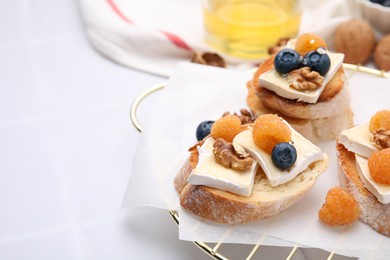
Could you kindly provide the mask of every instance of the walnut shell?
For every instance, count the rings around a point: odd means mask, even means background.
[[[375,35],[373,30],[370,24],[363,20],[357,19],[353,19],[342,24],[337,28],[334,41],[335,50],[338,52],[341,52],[345,54],[345,59],[343,60],[347,63],[357,64],[366,62],[370,57],[374,48],[375,44]]]
[[[387,35],[381,39],[376,48],[374,54],[374,59],[376,64],[380,69],[388,71],[390,70],[390,34]]]
[[[212,66],[225,68],[226,66],[225,60],[219,55],[215,53],[207,52],[203,53],[197,52],[195,52],[192,57],[191,60],[192,63],[196,63],[206,65]]]

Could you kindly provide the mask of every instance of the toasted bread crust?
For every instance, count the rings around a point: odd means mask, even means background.
[[[250,83],[255,91],[251,93],[257,95],[258,97],[265,106],[292,118],[307,119],[316,119],[337,116],[341,111],[345,111],[350,105],[350,98],[348,90],[345,87],[346,83],[344,69],[341,67],[334,76],[328,83],[321,94],[317,102],[313,104],[292,100],[279,96],[274,92],[260,86],[258,82],[258,79],[260,75],[266,72],[274,67],[273,60],[274,62],[274,56],[270,57],[260,64]]]
[[[358,203],[360,211],[360,220],[365,223],[378,232],[386,236],[390,237],[390,204],[381,204],[374,195],[366,189],[361,179],[356,166],[355,154],[347,150],[343,145],[336,142],[336,149],[338,160],[338,173],[340,185],[349,193],[353,196]]]
[[[255,182],[251,196],[245,197],[228,192],[200,185],[193,185],[182,182],[187,179],[193,168],[193,158],[197,158],[197,152],[193,150],[190,156],[175,178],[174,183],[180,197],[180,203],[183,208],[192,213],[204,219],[215,222],[226,224],[242,224],[270,217],[293,205],[296,202],[311,189],[319,175],[327,168],[328,162],[327,154],[324,154],[324,160],[315,162],[306,170],[289,182],[275,188],[271,186],[265,176],[264,172],[260,168],[255,178]]]
[[[319,99],[316,103],[312,104],[287,99],[279,96],[275,93],[258,85],[258,79],[260,75],[274,67],[274,59],[275,55],[273,55],[260,64],[252,79],[247,84],[248,95],[246,100],[249,107],[253,114],[257,116],[266,113],[275,113],[282,117],[287,121],[299,132],[308,139],[314,142],[334,139],[343,130],[353,125],[353,114],[350,105],[350,97],[348,89],[346,86],[345,74],[342,67],[326,86]]]
[[[255,94],[257,95],[264,105],[293,118],[308,119],[315,119],[336,116],[342,111],[346,110],[350,105],[350,96],[348,90],[345,86],[344,72],[341,68],[329,83],[322,93],[321,95],[325,94],[327,98],[319,101],[313,104],[287,99],[279,96],[274,92],[264,88],[258,88]],[[336,87],[338,91],[333,91]]]
[[[313,119],[304,119],[294,118],[277,111],[265,106],[257,96],[256,97],[255,91],[250,82],[248,82],[247,85],[248,93],[246,101],[248,106],[253,114],[256,116],[258,116],[262,114],[271,113],[277,114],[285,119],[296,130],[305,137],[313,142],[316,142],[320,140],[331,140],[336,138],[336,137],[342,130],[352,126],[353,122],[353,113],[349,105],[345,111],[340,111],[338,115],[330,117],[325,118]]]

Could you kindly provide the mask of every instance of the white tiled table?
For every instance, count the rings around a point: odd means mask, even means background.
[[[0,259],[120,259],[163,258],[170,259],[197,258],[205,256],[190,243],[177,241],[177,227],[164,210],[145,209],[121,211],[121,203],[132,165],[132,157],[139,134],[132,126],[129,119],[129,111],[132,101],[141,91],[165,79],[122,67],[104,58],[92,49],[85,38],[77,2],[66,0],[15,0],[11,1],[1,0],[0,5]]]

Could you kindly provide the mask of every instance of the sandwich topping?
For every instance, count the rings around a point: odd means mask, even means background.
[[[216,161],[213,153],[215,140],[213,137],[207,137],[201,146],[197,146],[198,155],[198,162],[195,169],[193,169],[188,179],[188,183],[195,185],[203,185],[214,188],[231,192],[243,196],[249,196],[252,191],[254,180],[258,167],[257,163],[253,162],[248,169],[244,171],[240,171],[225,167]]]
[[[286,48],[278,52],[276,56],[275,55],[274,64],[275,70],[279,73],[283,75],[287,74],[292,71],[300,68],[302,64],[303,58],[294,49]]]
[[[211,129],[213,124],[214,124],[214,121],[210,120],[206,120],[208,121],[204,121],[199,124],[196,130],[196,135],[197,141],[201,141],[202,140],[211,133]]]
[[[196,168],[191,171],[188,182],[194,185],[203,185],[231,192],[243,196],[249,196],[252,190],[255,176],[257,171],[258,165],[243,148],[231,143],[233,139],[242,129],[242,125],[252,121],[252,117],[249,111],[242,109],[239,114],[232,114],[225,112],[220,119],[209,124],[206,121],[200,124],[200,126],[206,122],[210,127],[200,143],[196,146],[198,153],[198,162]],[[197,130],[197,139],[199,140]]]
[[[196,166],[192,171],[188,179],[189,183],[195,185],[203,185],[227,191],[238,194],[242,196],[249,196],[252,190],[256,173],[260,164],[271,186],[277,186],[293,179],[300,173],[307,169],[311,163],[323,159],[323,155],[320,149],[302,136],[291,127],[286,122],[276,115],[262,115],[252,124],[242,126],[238,115],[224,114],[226,115],[219,119],[212,125],[211,134],[207,137],[196,147],[198,152],[198,162]]]
[[[315,34],[311,33],[304,33],[297,39],[296,43],[295,48],[298,53],[303,56],[311,51],[315,50],[319,48],[324,48],[324,49],[328,48],[326,43],[322,38]]]
[[[334,76],[341,66],[345,55],[341,53],[331,53],[326,50],[326,43],[320,37],[313,34],[303,34],[297,39],[295,45],[293,40],[290,40],[286,47],[277,53],[274,60],[274,69],[262,74],[259,78],[259,85],[274,92],[280,96],[289,99],[301,101],[308,103],[316,103],[326,85]]]
[[[322,86],[324,79],[319,73],[315,71],[310,71],[312,70],[308,67],[304,67],[293,71],[288,74],[287,79],[290,83],[290,87],[299,90],[315,90]]]
[[[386,148],[373,153],[369,159],[368,160],[368,166],[371,177],[374,181],[378,183],[387,185],[390,190],[390,148]]]
[[[274,60],[274,66],[276,71],[281,74],[285,75],[289,73],[302,67],[308,67],[312,71],[316,71],[322,76],[326,75],[330,68],[330,64],[331,62],[328,54],[325,49],[319,48],[308,53],[303,57],[297,52],[293,49],[285,48],[277,53]]]
[[[292,144],[284,142],[280,143],[279,143],[273,148],[271,157],[274,164],[274,165],[280,169],[285,170],[289,169],[295,162],[297,158],[297,153],[295,148]]]
[[[357,169],[360,177],[364,185],[382,204],[386,204],[390,203],[390,185],[384,184],[382,184],[374,180],[372,176],[372,168],[370,171],[369,166],[369,159],[365,157],[355,154],[356,164]]]
[[[361,125],[351,128],[344,130],[340,133],[339,139],[339,143],[343,144],[347,150],[366,158],[370,157],[372,153],[378,150],[378,149],[372,141],[372,136],[369,130],[369,122]]]
[[[215,138],[221,138],[228,142],[232,142],[233,138],[241,131],[241,122],[240,118],[236,115],[229,115],[231,114],[224,116],[217,120],[213,125],[211,129],[211,135]]]
[[[296,150],[294,146],[288,143],[291,141],[291,131],[289,127],[277,115],[269,114],[265,114],[267,115],[262,115],[256,119],[253,127],[252,136],[255,144],[262,149],[267,152],[271,154],[271,158],[274,165],[280,169],[284,170],[288,169],[295,163],[296,159]]]
[[[216,162],[225,167],[226,168],[230,168],[234,170],[241,171],[245,171],[249,169],[253,164],[253,160],[250,156],[244,149],[237,145],[235,146],[221,138],[217,138],[213,145],[213,152]]]
[[[323,159],[323,155],[320,148],[316,146],[297,132],[283,120],[275,115],[262,115],[255,121],[254,126],[238,134],[233,141],[233,145],[237,144],[241,146],[259,163],[265,174],[271,186],[275,187],[279,185],[287,182],[293,179],[300,173],[307,169],[310,164],[316,161]],[[275,125],[270,130],[264,126],[264,131],[260,135],[255,129],[258,122],[266,121],[266,118],[270,125]],[[287,147],[280,144],[286,142],[295,148]],[[278,158],[276,163],[272,158],[272,154]],[[283,124],[289,131],[289,135],[286,134],[287,130],[283,130]],[[263,141],[258,140],[256,145],[254,141],[259,138]],[[259,141],[261,146],[258,145]]]
[[[390,146],[390,111],[388,110],[381,110],[383,111],[379,111],[371,118],[370,122],[369,127],[370,132],[373,134],[373,140],[378,149],[382,149],[389,148]]]
[[[385,204],[390,203],[390,150],[389,146],[390,142],[390,110],[383,110],[376,113],[371,119],[369,123],[360,126],[345,130],[340,134],[339,142],[345,146],[350,151],[355,153],[356,165],[360,176],[365,186],[381,203]]]
[[[289,142],[291,139],[291,131],[287,124],[282,121],[281,118],[276,115],[270,114],[266,114],[258,117],[255,122],[253,126],[252,136],[255,144],[259,147],[265,151],[270,154],[277,143],[284,142]]]
[[[255,122],[254,121],[254,119],[249,110],[245,109],[240,109],[240,114],[234,113],[234,115],[238,116],[240,120],[242,125],[243,125]],[[222,116],[223,117],[231,114],[229,113],[231,112],[226,111]]]
[[[383,149],[390,148],[390,130],[386,130],[382,128],[378,128],[373,135],[373,139],[375,143],[378,147],[379,149]]]

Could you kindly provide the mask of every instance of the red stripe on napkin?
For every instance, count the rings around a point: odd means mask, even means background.
[[[161,31],[173,44],[180,48],[187,50],[192,51],[192,48],[182,39],[178,36],[172,33],[165,31]],[[114,0],[107,0],[107,2],[115,13],[123,20],[128,23],[134,25],[134,22],[125,16],[114,2]]]
[[[164,34],[169,38],[171,42],[175,44],[177,47],[192,51],[192,48],[190,47],[178,36],[169,32],[164,31],[160,31]]]
[[[134,24],[133,22],[124,15],[116,5],[113,0],[107,0],[108,3],[113,10],[120,18],[128,23],[133,24]]]

